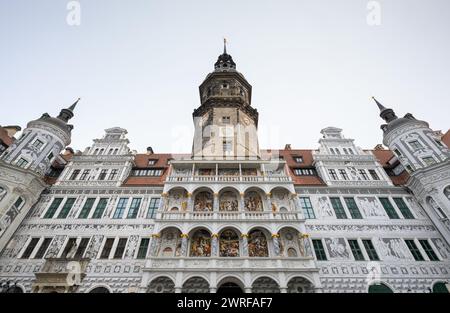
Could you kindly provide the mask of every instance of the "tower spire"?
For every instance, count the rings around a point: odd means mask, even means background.
[[[377,100],[373,95],[372,98],[374,100],[378,107],[380,111],[380,112],[386,109],[382,104],[378,101]]]
[[[58,114],[58,118],[66,122],[67,123],[74,115],[74,113],[73,112],[76,106],[80,99],[79,97],[69,108],[65,108],[61,110],[59,116]]]
[[[226,44],[227,42],[225,37],[223,38],[224,44],[224,50],[223,54],[227,54],[226,48]]]
[[[390,108],[388,108],[384,107],[381,103],[376,100],[375,97],[372,97],[372,98],[376,103],[380,111],[380,117],[388,123],[392,121],[397,119],[397,116],[396,116],[394,111]]]
[[[77,104],[80,100],[82,98],[78,98],[68,109],[72,111],[73,112]]]

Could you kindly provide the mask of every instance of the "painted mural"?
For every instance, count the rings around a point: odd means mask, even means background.
[[[239,238],[237,234],[232,230],[226,230],[222,232],[220,236],[219,247],[220,256],[225,257],[238,257],[239,255]]]
[[[250,257],[267,257],[269,256],[267,239],[263,232],[259,230],[254,230],[249,233],[248,244],[248,252]]]
[[[193,235],[191,239],[190,254],[191,256],[198,257],[207,257],[211,255],[211,237],[208,231],[204,230],[197,230]]]

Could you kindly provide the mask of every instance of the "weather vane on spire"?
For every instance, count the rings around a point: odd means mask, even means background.
[[[228,54],[226,52],[226,45],[227,41],[225,37],[223,38],[224,44],[224,54]]]

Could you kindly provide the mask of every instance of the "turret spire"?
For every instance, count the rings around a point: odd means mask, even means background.
[[[386,121],[388,123],[396,119],[397,119],[397,117],[392,109],[384,107],[381,103],[376,100],[375,97],[372,97],[372,98],[376,103],[380,111],[380,117]]]
[[[386,109],[382,104],[378,102],[376,98],[372,96],[372,98],[376,103],[380,111],[380,112]]]
[[[223,39],[224,43],[224,53],[222,54],[227,54],[226,47],[226,42],[227,44],[226,38]]]
[[[65,108],[61,110],[60,115],[59,113],[58,118],[66,122],[67,123],[74,115],[74,113],[73,112],[76,106],[80,99],[79,97],[69,108]]]
[[[225,37],[224,39],[224,45],[223,54],[219,55],[218,59],[214,66],[215,66],[215,71],[217,72],[221,72],[236,71],[236,65],[231,56],[232,55],[227,54],[226,45],[227,41]]]
[[[78,98],[68,109],[72,111],[73,112],[77,104],[80,100],[82,98]]]

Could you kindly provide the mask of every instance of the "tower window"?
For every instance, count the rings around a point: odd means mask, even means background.
[[[44,142],[38,139],[36,139],[33,144],[33,148],[34,147],[38,149],[41,149],[44,144]]]
[[[436,162],[434,158],[430,156],[431,157],[425,157],[422,159],[427,166],[429,166],[435,164]]]
[[[333,181],[334,180],[339,180],[338,176],[337,175],[335,170],[333,169],[329,169],[329,174]]]
[[[399,219],[399,217],[397,213],[391,203],[388,198],[379,198],[380,201],[390,219]]]
[[[118,172],[118,170],[116,169],[112,169],[109,176],[108,180],[115,180],[117,176]]]
[[[410,141],[409,144],[413,150],[418,150],[422,148],[423,148],[423,147],[418,140],[412,140],[414,141]]]
[[[232,144],[231,140],[223,140],[223,149],[224,153],[228,153],[232,151]]]
[[[102,169],[98,178],[98,180],[105,180],[108,170],[106,169]]]
[[[331,203],[336,215],[337,219],[347,219],[347,216],[344,210],[342,203],[339,198],[333,197],[335,198],[330,198]]]
[[[230,116],[223,116],[222,119],[222,123],[226,124],[230,124],[231,120]]]
[[[348,175],[345,169],[339,169],[339,172],[341,176],[344,180],[348,180],[348,178],[349,180]]]
[[[29,162],[26,159],[22,158],[21,158],[17,161],[16,165],[19,167],[24,168],[28,165]]]
[[[91,170],[87,169],[86,170],[85,169],[80,177],[80,180],[87,180],[88,174],[89,176],[90,171]]]
[[[346,148],[343,148],[344,153],[347,154],[348,154],[348,152]]]
[[[47,158],[49,161],[53,159],[54,155],[52,151],[47,157]]]
[[[303,213],[306,219],[314,219],[315,217],[314,211],[309,197],[300,197],[299,199],[301,207],[302,207]]]
[[[145,259],[145,258],[147,254],[148,249],[150,240],[149,238],[142,238],[138,251],[137,258],[140,259]]]
[[[396,157],[401,157],[402,155],[401,153],[398,149],[394,149],[394,153],[398,156]]]

